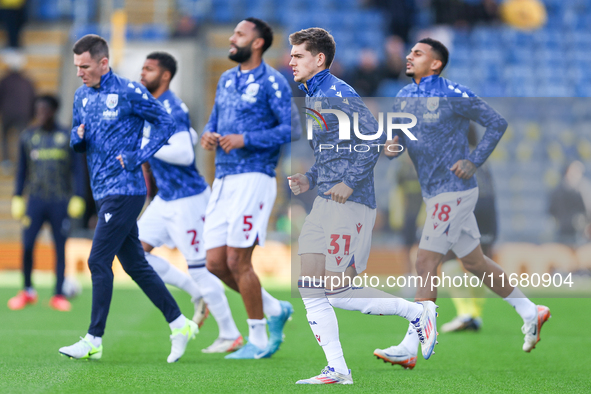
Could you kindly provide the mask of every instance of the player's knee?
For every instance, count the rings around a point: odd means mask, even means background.
[[[251,257],[244,254],[238,253],[229,253],[227,257],[227,264],[228,268],[232,274],[235,278],[240,276],[244,273],[252,270],[252,266],[250,258]]]
[[[424,276],[430,274],[436,273],[438,264],[439,262],[435,260],[419,256],[416,261],[415,266],[418,276]]]
[[[471,259],[465,258],[461,260],[463,265],[466,270],[472,273],[479,273],[483,271],[485,269],[486,265],[486,261],[483,259],[480,260],[476,259]]]
[[[228,270],[225,264],[225,262],[221,262],[213,260],[208,258],[206,262],[206,266],[207,270],[217,277],[221,279],[223,279],[225,275],[229,274],[228,273]]]

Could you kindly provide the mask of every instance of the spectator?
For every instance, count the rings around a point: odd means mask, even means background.
[[[352,71],[350,76],[348,79],[353,87],[361,97],[372,97],[376,95],[377,89],[380,83],[383,78],[382,71],[380,67],[377,53],[373,49],[367,48],[361,51],[360,62],[358,66]]]
[[[0,21],[5,27],[8,37],[8,48],[19,48],[20,45],[19,40],[21,30],[26,21],[26,6],[27,0],[0,0]]]
[[[4,61],[9,66],[10,70],[6,76],[0,80],[0,116],[2,119],[2,134],[0,135],[1,155],[1,164],[4,172],[10,171],[12,167],[12,162],[10,161],[9,152],[16,152],[16,144],[11,141],[18,133],[26,127],[32,118],[35,98],[35,89],[32,82],[21,71],[25,61],[24,56],[18,53],[7,53],[4,57]]]
[[[585,230],[587,213],[585,203],[585,199],[589,200],[589,181],[583,176],[584,172],[584,165],[578,161],[574,161],[566,168],[562,181],[551,194],[550,199],[549,213],[553,216],[558,225],[558,240],[563,243],[573,245],[578,243],[582,235]]]
[[[199,32],[199,27],[196,22],[195,19],[188,15],[183,15],[178,22],[177,26],[173,34],[173,38],[196,38]]]
[[[386,57],[383,69],[383,78],[395,80],[400,78],[401,73],[405,68],[406,61],[405,56],[405,45],[403,39],[398,36],[391,36],[386,39],[385,48],[385,53]]]

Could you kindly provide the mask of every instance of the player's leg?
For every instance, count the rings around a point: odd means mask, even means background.
[[[49,221],[51,225],[56,254],[56,283],[54,295],[50,300],[50,306],[55,309],[61,311],[67,311],[71,310],[71,304],[63,294],[63,288],[65,268],[65,245],[70,229],[70,220],[67,212],[68,200],[53,203],[48,215]]]
[[[8,307],[12,310],[17,310],[22,309],[28,304],[33,304],[37,302],[38,297],[36,292],[33,287],[32,280],[33,256],[35,242],[39,231],[44,221],[44,204],[42,200],[30,197],[27,205],[26,214],[22,221],[23,223],[23,266],[22,266],[24,282],[24,289],[20,291],[16,296],[8,300]]]
[[[131,223],[128,217],[130,208],[124,196],[108,196],[96,202],[98,211],[98,219],[94,235],[88,263],[91,274],[92,286],[92,298],[91,321],[87,334],[82,340],[70,346],[59,348],[60,353],[71,358],[82,359],[100,359],[102,355],[102,338],[105,328],[113,290],[113,280],[112,263],[115,256],[129,233]],[[135,216],[132,222],[135,223]]]
[[[198,298],[193,298],[196,307],[206,304],[216,320],[219,330],[219,335],[214,344],[203,351],[207,353],[214,352],[227,352],[236,350],[242,346],[243,340],[235,324],[228,302],[223,285],[217,277],[206,269],[206,253],[203,236],[205,217],[205,211],[210,195],[210,190],[208,188],[201,193],[197,195],[175,200],[171,206],[174,214],[167,222],[167,230],[172,242],[181,252],[187,261],[191,281],[199,292]],[[206,316],[203,310],[197,309],[193,320],[199,319],[203,320]]]
[[[326,295],[325,288],[325,269],[325,255],[321,253],[301,253],[301,276],[298,282],[298,288],[306,309],[308,323],[318,343],[322,348],[327,361],[327,365],[320,375],[297,381],[296,384],[303,384],[316,383],[321,384],[326,382],[348,384],[352,383],[351,373],[345,361],[339,337],[339,330],[337,318],[333,308]],[[314,212],[308,216],[300,237],[300,252],[316,249],[321,252],[325,250],[323,230],[308,219]]]
[[[283,328],[293,310],[289,303],[276,301],[273,297],[266,293],[264,298],[258,277],[253,269],[251,259],[254,246],[258,244],[264,246],[268,222],[275,199],[277,183],[275,178],[261,173],[247,173],[226,177],[224,187],[227,216],[226,243],[227,247],[227,264],[238,287],[246,307],[249,318],[248,322],[251,334],[249,340],[254,341],[253,346],[266,350],[262,357],[269,357],[278,350],[283,340]],[[248,345],[236,353],[228,356],[228,358],[240,358],[249,351]],[[264,311],[271,313],[280,311],[280,315],[268,315],[269,320],[264,319]],[[267,340],[266,324],[269,324],[270,336]],[[209,220],[208,214],[206,224],[207,228]],[[209,249],[210,245],[206,240],[206,245]],[[211,193],[213,201],[215,193]]]
[[[180,311],[179,307],[162,280],[146,260],[143,251],[138,235],[138,230],[135,219],[127,234],[123,243],[117,253],[119,259],[123,268],[139,286],[152,302],[163,314],[171,329],[172,333],[171,337],[172,347],[171,352],[167,359],[169,363],[178,361],[185,351],[189,340],[193,338],[198,331],[197,324],[185,317]],[[141,209],[140,204],[133,218],[137,217]]]
[[[138,222],[139,238],[145,253],[145,257],[148,262],[165,283],[179,288],[190,294],[192,301],[198,303],[201,298],[201,294],[197,286],[189,275],[181,271],[164,259],[151,253],[154,247],[158,247],[164,244],[175,244],[171,236],[171,229],[174,229],[177,224],[175,217],[164,217],[163,212],[169,212],[175,209],[175,205],[176,201],[167,202],[156,196],[142,215]]]
[[[540,339],[540,332],[542,325],[550,318],[550,310],[545,306],[535,304],[525,296],[519,288],[508,285],[508,279],[503,269],[492,260],[484,255],[479,243],[476,248],[464,256],[460,258],[465,268],[476,276],[481,277],[486,277],[485,284],[494,292],[501,297],[512,306],[522,318],[524,322],[522,331],[525,335],[523,350],[527,352],[532,350]]]

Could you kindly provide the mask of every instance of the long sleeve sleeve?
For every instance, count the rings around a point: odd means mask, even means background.
[[[176,127],[174,119],[156,99],[144,90],[139,93],[130,88],[127,96],[132,105],[134,113],[152,125],[149,142],[142,148],[134,151],[121,153],[125,166],[125,170],[133,171],[157,152],[166,142],[175,131]]]
[[[86,150],[86,142],[84,138],[80,138],[77,132],[78,128],[82,123],[80,118],[79,113],[76,107],[76,98],[74,99],[73,114],[72,127],[70,135],[70,147],[75,151],[79,153],[84,153]]]
[[[487,129],[479,143],[469,156],[468,159],[478,167],[482,165],[490,155],[507,129],[508,125],[507,121],[497,112],[482,99],[471,94],[471,97],[456,98],[449,100],[454,111],[460,115],[476,122]]]

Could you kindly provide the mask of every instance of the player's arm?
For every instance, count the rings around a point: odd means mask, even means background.
[[[84,128],[84,124],[82,124],[76,105],[77,100],[75,96],[73,108],[73,114],[72,127],[70,135],[70,147],[75,151],[80,153],[84,153],[87,147],[86,142],[84,138],[85,133]]]
[[[25,215],[26,208],[24,200],[22,196],[26,180],[27,170],[27,156],[24,142],[22,137],[19,142],[19,155],[18,164],[15,181],[15,190],[11,205],[11,212],[12,216],[15,220],[19,220]]]
[[[170,164],[182,166],[187,166],[194,163],[195,157],[193,145],[193,141],[197,140],[192,138],[190,132],[192,129],[190,126],[190,121],[187,107],[183,105],[182,110],[177,108],[171,114],[175,120],[177,132],[170,137],[165,145],[162,146],[154,155],[154,157]]]
[[[193,145],[189,131],[182,131],[174,134],[169,138],[167,143],[160,148],[154,155],[154,157],[170,164],[182,166],[187,166],[193,163],[195,158],[194,154]]]
[[[130,102],[134,114],[147,121],[152,125],[149,142],[141,149],[133,151],[124,151],[118,158],[126,170],[133,171],[155,154],[164,144],[176,130],[176,125],[172,116],[167,112],[162,104],[158,101],[141,85],[139,93],[133,88],[128,87],[127,98]]]
[[[278,85],[276,90],[273,86],[264,85],[267,93],[268,104],[278,122],[277,126],[267,129],[253,130],[241,135],[233,135],[237,137],[231,137],[232,135],[225,136],[220,139],[220,145],[226,152],[225,140],[233,138],[237,140],[242,139],[244,148],[250,150],[261,150],[274,149],[283,144],[290,142],[291,138],[291,122],[292,118],[291,93],[289,86],[284,78],[277,78],[275,83]],[[240,148],[240,140],[237,144],[231,149]]]
[[[490,155],[507,129],[508,125],[506,120],[483,100],[472,93],[468,91],[467,93],[468,97],[456,98],[450,99],[452,109],[458,114],[476,122],[486,128],[486,130],[481,140],[477,146],[467,159],[468,163],[457,163],[452,167],[452,171],[459,171],[466,175],[460,177],[467,179],[466,174],[472,173],[468,178],[474,174],[477,167],[480,167]]]

